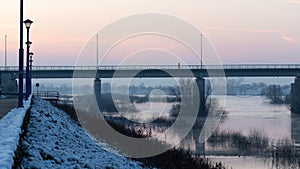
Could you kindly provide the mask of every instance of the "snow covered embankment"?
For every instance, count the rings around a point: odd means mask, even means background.
[[[13,167],[15,154],[19,143],[20,135],[22,131],[22,129],[21,129],[25,115],[30,106],[31,98],[30,99],[24,102],[24,107],[22,108],[15,108],[13,109],[4,116],[0,121],[0,167],[9,169]]]
[[[62,111],[52,106],[50,103],[40,99],[33,99],[33,104],[31,110],[30,120],[28,126],[27,132],[23,141],[24,158],[22,162],[22,168],[113,168],[117,169],[122,168],[142,168],[137,162],[131,161],[120,155],[109,152],[105,147],[97,145],[85,132],[82,128],[72,121],[68,115]]]

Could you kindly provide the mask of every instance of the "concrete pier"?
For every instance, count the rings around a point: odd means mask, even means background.
[[[101,108],[101,79],[99,78],[95,78],[94,83],[94,91],[96,99],[99,109]]]
[[[204,116],[206,115],[205,106],[205,80],[204,78],[198,78],[197,77],[196,82],[198,88],[199,94],[199,100],[200,102],[199,107],[198,116]]]
[[[195,153],[199,155],[204,155],[205,157],[205,143],[200,143],[199,141],[199,137],[204,125],[207,114],[206,111],[205,102],[206,104],[205,93],[205,79],[203,78],[197,78],[195,79],[196,83],[195,87],[199,90],[196,91],[199,93],[194,93],[193,100],[198,102],[199,103],[194,105],[198,106],[198,116],[192,128],[193,137],[195,142]]]
[[[291,112],[296,114],[300,114],[300,77],[297,77],[295,80],[295,82],[291,84]]]
[[[291,138],[294,142],[295,144],[295,148],[299,153],[300,151],[300,122],[299,124],[300,119],[300,115],[298,114],[292,114],[291,117]]]

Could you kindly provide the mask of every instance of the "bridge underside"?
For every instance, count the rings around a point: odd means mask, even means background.
[[[51,78],[93,78],[97,77],[102,78],[130,78],[134,77],[141,78],[165,78],[176,77],[180,78],[185,77],[194,77],[198,78],[213,77],[300,77],[300,69],[227,69],[223,70],[219,69],[210,69],[206,70],[202,69],[164,69],[147,69],[145,70],[98,70],[97,72],[94,70],[74,70],[76,71],[70,70],[32,70],[32,78],[44,79]],[[17,75],[19,73],[17,71],[4,71],[6,73],[15,74]],[[0,70],[0,74],[4,72]]]

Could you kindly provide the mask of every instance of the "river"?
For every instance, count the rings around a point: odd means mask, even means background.
[[[299,117],[291,114],[290,110],[288,105],[278,105],[270,104],[266,98],[261,96],[227,96],[226,99],[225,109],[228,113],[225,118],[219,125],[219,131],[225,130],[236,131],[240,132],[244,135],[248,135],[253,129],[263,132],[271,140],[276,143],[280,139],[292,139],[293,142],[300,143],[300,132],[296,130],[297,123],[299,123]],[[221,161],[226,166],[236,169],[262,169],[269,168],[267,169],[287,168],[283,166],[277,166],[272,159],[262,159],[257,157],[243,156],[206,156],[213,161]],[[165,113],[172,107],[170,105],[166,105],[162,103],[155,103],[151,105],[147,104],[140,104],[137,106],[140,110],[144,110],[144,115],[148,114],[144,120],[148,122],[161,115],[163,114],[149,115],[149,112],[158,112],[162,106]],[[186,149],[197,152],[195,149],[197,142],[195,142],[193,138],[189,138],[181,142]],[[210,147],[205,143],[205,151],[213,151],[214,149]],[[143,117],[140,115],[139,119]],[[224,98],[223,96],[218,99]]]
[[[291,138],[291,113],[289,109],[288,105],[280,105],[270,104],[266,98],[259,96],[227,96],[226,99],[225,110],[229,112],[225,120],[220,125],[220,129],[224,130],[228,129],[236,131],[241,131],[242,133],[247,135],[251,130],[256,129],[263,131],[266,134],[272,139]]]
[[[260,130],[275,142],[279,139],[287,138],[299,143],[299,140],[295,140],[297,138],[297,133],[300,134],[299,131],[296,131],[294,126],[298,124],[291,124],[298,120],[292,119],[291,112],[288,105],[278,105],[270,104],[266,98],[259,96],[240,96],[227,96],[226,101],[225,109],[229,112],[226,119],[219,126],[221,130],[232,130],[241,132],[246,135],[250,133],[254,129]],[[224,166],[229,166],[235,169],[267,169],[287,168],[284,166],[278,166],[270,159],[263,159],[252,157],[224,156],[210,156],[208,157],[216,161],[221,161],[226,165]],[[293,117],[294,118],[300,118],[298,117]]]

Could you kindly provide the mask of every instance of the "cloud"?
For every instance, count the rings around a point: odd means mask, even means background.
[[[279,33],[280,31],[279,30],[267,29],[242,29],[240,30],[244,32],[248,32],[263,33]]]
[[[289,36],[283,35],[281,35],[281,38],[286,41],[290,44],[294,44],[298,42],[297,39]]]
[[[278,33],[282,32],[280,30],[268,29],[257,29],[251,28],[247,29],[241,28],[230,28],[214,27],[207,27],[206,29],[214,30],[225,31],[243,32],[247,32],[260,33]]]
[[[210,30],[225,31],[238,32],[255,33],[268,33],[273,34],[278,37],[285,41],[289,44],[299,44],[300,42],[298,38],[285,35],[287,32],[274,29],[265,29],[247,28],[233,28],[215,27],[206,27],[206,29]],[[300,0],[289,0],[292,1],[296,1],[294,2],[300,3]]]
[[[288,3],[300,3],[300,0],[288,0]]]

